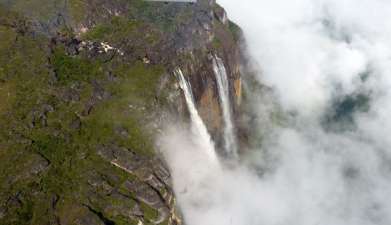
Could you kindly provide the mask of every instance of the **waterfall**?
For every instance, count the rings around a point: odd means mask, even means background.
[[[206,127],[197,110],[194,101],[193,93],[192,92],[190,83],[185,79],[181,69],[178,68],[174,73],[179,81],[180,87],[183,91],[188,109],[190,114],[191,121],[191,125],[192,133],[199,139],[199,143],[204,151],[205,150],[207,154],[212,161],[217,161],[217,158],[213,142],[208,132]]]
[[[229,86],[227,74],[224,65],[223,61],[216,55],[213,60],[213,67],[216,78],[221,105],[222,109],[224,124],[224,147],[226,151],[230,156],[237,157],[237,146],[236,137],[232,120],[232,116],[230,100],[229,93]]]

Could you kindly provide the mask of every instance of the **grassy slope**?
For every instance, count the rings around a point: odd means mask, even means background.
[[[71,225],[73,218],[82,218],[87,212],[85,205],[91,205],[95,210],[104,212],[106,217],[117,224],[128,224],[132,221],[104,210],[105,205],[131,204],[123,207],[132,207],[132,201],[119,201],[104,194],[104,190],[95,189],[87,182],[97,176],[102,177],[125,195],[132,196],[132,193],[121,187],[125,181],[134,180],[134,177],[115,167],[97,155],[96,149],[98,145],[115,143],[116,145],[130,149],[138,154],[147,156],[152,154],[151,136],[145,132],[140,123],[140,118],[146,113],[139,108],[152,107],[156,96],[156,85],[164,70],[160,65],[146,65],[139,61],[128,64],[116,58],[108,62],[98,57],[92,59],[85,55],[69,55],[64,44],[59,43],[49,48],[50,40],[43,36],[21,32],[3,21],[16,21],[25,19],[14,12],[10,18],[8,13],[0,13],[2,24],[0,28],[0,159],[0,205],[8,212],[0,220],[0,224],[50,224],[58,218],[62,221],[68,221]],[[99,26],[87,34],[85,38],[97,40],[104,39],[116,42],[135,31],[137,24],[117,19],[112,24]],[[97,83],[108,95],[107,99],[95,100],[94,91]],[[38,164],[46,168],[34,172],[32,168]],[[91,101],[95,101],[93,108],[86,114],[87,107]],[[115,131],[119,129],[127,133],[126,137]],[[109,81],[108,73],[114,74],[115,79]],[[69,99],[63,96],[72,94],[77,97]],[[144,212],[154,211],[144,205]],[[137,105],[135,109],[128,108],[130,103]]]
[[[85,1],[79,0],[61,0],[49,1],[33,0],[29,1],[15,0],[6,7],[0,7],[0,224],[35,224],[39,225],[54,224],[59,220],[63,224],[73,224],[77,221],[82,224],[99,224],[97,217],[109,224],[137,224],[137,220],[125,216],[118,212],[124,209],[131,209],[138,203],[133,192],[124,187],[126,182],[138,180],[135,176],[129,174],[111,164],[98,155],[97,148],[103,145],[113,145],[128,149],[140,156],[149,158],[154,155],[151,137],[153,132],[145,129],[149,112],[156,110],[165,100],[166,93],[157,92],[157,86],[166,69],[162,64],[144,64],[141,57],[146,49],[158,44],[163,33],[172,32],[179,23],[191,19],[190,7],[174,17],[169,6],[162,6],[156,13],[151,5],[141,0],[93,1],[103,5],[125,4],[129,11],[126,17],[116,16],[97,20],[97,25],[79,38],[85,41],[105,42],[126,52],[124,57],[114,53],[92,54],[86,50],[76,54],[70,51],[69,42],[74,35],[68,27],[58,24],[60,32],[55,43],[43,33],[30,32],[33,26],[27,16],[46,22],[55,19],[60,11],[69,24],[75,24],[86,19],[88,6]],[[145,224],[156,216],[157,211],[145,204],[140,205],[144,214]],[[237,27],[232,24],[228,26],[233,34],[237,33]],[[96,15],[103,14],[100,7],[95,7]],[[87,217],[87,222],[80,222]],[[119,198],[118,194],[127,198]]]

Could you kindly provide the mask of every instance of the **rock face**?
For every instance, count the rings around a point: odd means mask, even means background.
[[[174,39],[176,43],[184,43],[188,47],[176,46],[177,52],[179,59],[174,61],[175,65],[180,66],[190,81],[197,106],[200,114],[217,145],[221,145],[223,124],[221,106],[219,100],[217,85],[212,64],[213,56],[216,55],[223,59],[226,68],[229,81],[230,95],[231,100],[234,113],[237,113],[241,97],[240,64],[239,41],[241,34],[240,28],[227,19],[225,11],[213,1],[200,1],[199,5],[193,9],[194,11],[193,19],[188,21],[184,26],[177,29],[178,34],[186,34],[182,41],[181,35],[174,35],[180,39]]]
[[[186,117],[187,113],[182,96],[171,71],[180,66],[191,83],[196,102],[201,115],[217,143],[221,141],[222,120],[217,88],[212,66],[212,57],[216,54],[223,59],[228,73],[230,88],[230,97],[235,113],[240,103],[241,93],[238,41],[240,34],[239,28],[227,19],[226,12],[213,1],[200,0],[196,3],[176,3],[148,2],[140,0],[29,0],[0,1],[0,162],[0,224],[81,224],[182,224],[171,186],[170,174],[153,143],[154,135],[159,131],[164,110]]]

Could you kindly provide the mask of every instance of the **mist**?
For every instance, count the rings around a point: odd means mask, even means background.
[[[247,57],[254,69],[256,81],[271,88],[272,94],[268,95],[275,104],[268,104],[254,91],[249,99],[253,113],[257,118],[250,130],[258,130],[262,137],[252,137],[262,139],[259,144],[243,150],[239,160],[233,164],[220,159],[219,164],[207,159],[197,138],[182,124],[169,124],[158,142],[169,164],[179,205],[187,225],[385,225],[391,224],[391,202],[388,198],[391,194],[391,140],[388,136],[391,132],[391,35],[391,2],[384,0],[299,0],[285,1],[247,0],[239,2],[232,0],[219,0],[220,4],[227,10],[229,17],[243,29],[246,43]],[[273,122],[270,118],[277,108],[281,112],[284,122]]]

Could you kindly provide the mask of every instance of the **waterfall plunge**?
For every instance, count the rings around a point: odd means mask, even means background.
[[[232,117],[230,100],[229,95],[229,86],[227,74],[224,65],[223,61],[216,55],[213,60],[213,67],[217,83],[218,89],[221,105],[223,115],[224,125],[224,147],[228,155],[232,156],[236,158],[238,154],[237,151],[237,145],[235,133],[234,128],[232,121]]]
[[[223,176],[224,167],[221,164],[215,151],[214,144],[203,121],[200,116],[195,105],[194,98],[190,84],[185,78],[180,68],[173,71],[183,92],[191,120],[191,130],[187,129],[180,125],[179,126],[174,123],[170,124],[160,136],[158,140],[158,144],[168,162],[173,180],[173,186],[178,204],[183,214],[183,219],[188,223],[194,225],[204,224],[205,225],[217,225],[212,220],[207,223],[205,223],[192,218],[203,218],[198,215],[204,215],[206,216],[214,211],[206,212],[205,209],[220,203],[214,200],[211,194],[215,193],[214,188]]]
[[[194,99],[190,84],[184,77],[183,72],[179,68],[174,72],[178,79],[180,87],[183,91],[188,109],[190,114],[191,122],[191,127],[194,137],[198,139],[198,143],[201,147],[206,153],[211,161],[217,161],[217,156],[215,151],[214,144],[211,138],[203,121],[199,115],[194,102]]]

